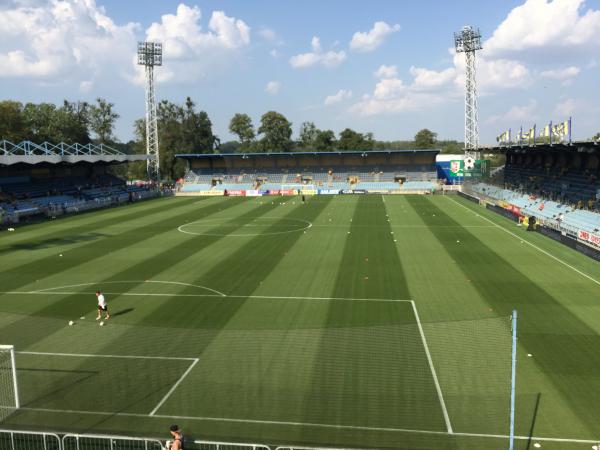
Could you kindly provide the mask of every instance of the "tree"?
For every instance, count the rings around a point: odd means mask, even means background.
[[[368,151],[373,149],[375,144],[372,133],[368,133],[364,135],[353,130],[348,128],[347,128],[340,133],[340,138],[338,141],[338,149],[346,151]]]
[[[60,142],[57,138],[57,135],[55,127],[56,123],[54,116],[56,110],[56,106],[52,104],[46,103],[35,104],[31,103],[27,103],[23,109],[23,115],[29,137],[28,139],[36,143],[41,143],[46,141],[55,143]]]
[[[446,154],[462,154],[464,151],[464,143],[453,140],[449,140],[445,141],[436,141],[436,145],[441,148],[441,153]]]
[[[212,133],[212,123],[205,111],[196,112],[194,102],[187,96],[185,105],[185,109],[181,109],[180,115],[182,115],[181,128],[182,136],[183,140],[180,152],[184,153],[188,152],[193,153],[213,153],[219,147],[220,141],[218,137]]]
[[[427,129],[421,129],[415,136],[415,148],[420,149],[430,149],[434,147],[437,140],[437,134]]]
[[[330,151],[334,149],[336,143],[335,134],[332,130],[317,130],[316,136],[314,140],[314,149],[318,151]]]
[[[219,147],[219,151],[222,153],[233,153],[244,152],[245,150],[246,149],[242,149],[242,144],[239,142],[235,140],[231,141],[228,141],[221,143]]]
[[[299,136],[299,143],[301,148],[305,150],[314,149],[315,147],[315,141],[318,134],[320,130],[318,130],[313,122],[303,122],[300,127]]]
[[[113,133],[116,120],[121,116],[113,111],[114,104],[106,101],[106,99],[98,98],[96,99],[97,105],[91,105],[89,109],[89,116],[90,128],[95,133],[99,143],[107,143],[113,141]]]
[[[255,132],[252,120],[249,115],[246,114],[236,113],[232,118],[229,125],[229,131],[233,134],[237,135],[240,142],[242,150],[248,148],[255,138]]]
[[[23,112],[23,106],[20,102],[10,101],[2,101],[0,104],[0,140],[8,140],[14,143],[29,139],[28,131]]]
[[[89,128],[89,105],[85,102],[69,102],[64,99],[63,106],[55,110],[53,116],[55,135],[55,142],[80,143],[85,144],[90,143]]]
[[[261,142],[261,149],[268,152],[275,151],[281,151],[286,152],[291,150],[293,144],[291,140],[292,130],[292,124],[280,113],[274,111],[270,111],[262,115],[260,128],[258,129],[258,133],[263,135]]]
[[[600,140],[600,132],[598,132],[595,136],[594,134],[593,140]]]

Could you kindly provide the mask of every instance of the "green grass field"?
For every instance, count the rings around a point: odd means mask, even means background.
[[[295,198],[185,198],[163,199],[23,227],[0,234],[0,343],[16,345],[19,388],[23,407],[1,425],[6,428],[164,436],[168,425],[176,421],[191,436],[204,439],[282,444],[421,449],[507,449],[510,369],[510,315],[513,308],[519,311],[517,423],[518,448],[589,449],[600,435],[600,267],[597,263],[536,233],[527,233],[511,222],[457,196],[370,196],[311,197],[304,206]],[[113,317],[101,328],[96,321],[95,289],[104,290]]]

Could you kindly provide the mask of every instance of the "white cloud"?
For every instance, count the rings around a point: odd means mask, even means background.
[[[276,59],[280,57],[281,56],[280,52],[276,49],[272,49],[269,53],[271,57],[275,58]]]
[[[390,35],[400,30],[400,25],[396,24],[392,26],[389,25],[385,22],[379,21],[374,23],[373,28],[367,32],[355,32],[350,43],[350,48],[355,51],[362,52],[369,52],[374,50],[381,46]]]
[[[290,58],[289,62],[292,67],[297,68],[306,68],[320,65],[329,68],[333,68],[339,66],[346,58],[346,53],[343,51],[335,52],[333,51],[323,52],[319,38],[315,36],[311,41],[311,52],[296,55]]]
[[[426,93],[419,93],[409,90],[398,90],[391,97],[386,97],[366,95],[358,102],[354,104],[349,108],[349,112],[361,116],[371,116],[388,114],[392,114],[422,110],[440,105],[443,101],[442,97]]]
[[[277,81],[269,81],[266,86],[264,91],[272,95],[275,95],[279,93],[282,87],[282,86],[281,82]]]
[[[107,66],[113,67],[112,75],[129,69],[130,56],[136,45],[135,33],[138,28],[138,24],[130,23],[123,25],[116,25],[93,0],[78,1],[72,0],[63,1],[51,0],[47,2],[14,2],[0,9],[0,32],[3,37],[0,41],[0,77],[33,77],[45,82],[52,81],[68,82],[105,71]]]
[[[397,68],[394,64],[390,66],[382,65],[378,68],[378,70],[374,72],[375,77],[380,78],[392,78],[397,76],[398,74]]]
[[[363,116],[395,113],[436,108],[442,104],[462,96],[464,91],[464,79],[465,63],[463,54],[455,54],[452,50],[453,56],[453,66],[437,71],[424,68],[410,67],[410,73],[413,78],[410,84],[406,84],[397,76],[395,67],[381,66],[374,74],[380,78],[371,94],[366,95],[350,108],[350,112]],[[478,89],[484,94],[500,89],[513,88],[525,88],[531,84],[531,75],[528,69],[519,62],[501,59],[489,60],[480,56],[478,60]]]
[[[527,50],[548,49],[562,50],[565,57],[570,54],[566,49],[570,47],[589,46],[597,47],[599,43],[597,37],[600,32],[600,11],[588,9],[584,10],[585,0],[528,0],[523,4],[514,8],[502,23],[497,27],[492,36],[484,45],[490,55],[504,55],[508,53],[522,52]]]
[[[240,50],[248,46],[250,42],[250,27],[242,20],[227,16],[223,11],[214,11],[209,19],[207,32],[203,30],[200,21],[202,17],[201,11],[197,6],[191,7],[181,3],[177,8],[176,14],[164,14],[159,23],[153,23],[146,31],[147,40],[163,42],[164,67],[157,71],[158,80],[165,80],[174,79],[177,75],[177,81],[186,82],[193,81],[204,76],[208,73],[216,73],[221,68],[234,62],[239,55]],[[139,69],[138,76],[138,81],[143,80],[143,73]]]
[[[535,100],[531,99],[526,105],[518,105],[512,106],[509,110],[502,114],[490,116],[485,122],[489,124],[494,124],[498,123],[507,126],[512,122],[524,123],[527,124],[536,119],[536,110],[538,105]]]
[[[562,69],[545,70],[539,74],[543,77],[563,81],[577,76],[580,72],[579,68],[574,66],[570,66]]]
[[[558,120],[562,120],[574,114],[577,110],[581,109],[581,102],[572,98],[566,98],[566,99],[559,101],[556,105],[554,109],[553,114]]]
[[[483,54],[479,57],[478,76],[478,85],[483,93],[487,93],[499,89],[522,89],[530,86],[532,79],[531,71],[524,65],[518,61],[505,59],[486,59]],[[461,84],[463,84],[464,76],[464,60],[463,60],[461,69]]]
[[[444,86],[456,79],[457,75],[456,67],[451,67],[441,71],[428,70],[428,69],[411,66],[410,73],[414,78],[413,83],[415,87],[426,88],[434,88]]]
[[[478,53],[476,58],[477,72],[477,85],[479,92],[485,95],[501,89],[522,89],[530,86],[533,79],[531,72],[525,65],[515,60],[488,57],[484,49]],[[431,88],[443,86],[451,80],[457,88],[464,89],[465,81],[465,57],[463,53],[456,53],[452,48],[450,51],[453,56],[453,67],[448,68],[438,71],[420,68],[411,68],[411,73],[415,78],[415,85],[423,88],[427,87]]]
[[[117,25],[94,0],[71,0],[25,1],[20,0],[11,2],[0,9],[0,32],[4,38],[0,42],[0,77],[31,77],[45,83],[74,83],[83,92],[88,92],[103,80],[114,83],[115,76],[141,84],[144,80],[143,68],[136,65],[136,44],[140,37],[140,25],[133,23]],[[146,38],[164,43],[164,66],[156,71],[157,80],[177,79],[183,81],[196,80],[208,71],[215,72],[226,61],[232,61],[231,55],[250,43],[250,29],[243,21],[226,16],[221,10],[213,12],[208,23],[208,29],[204,32],[200,25],[201,13],[199,9],[180,4],[174,14],[163,15],[160,22],[152,24],[146,31]]]
[[[352,91],[343,89],[340,89],[336,94],[327,96],[325,99],[324,104],[326,106],[330,106],[341,102],[348,99],[352,98]]]
[[[94,82],[91,80],[83,80],[85,81],[81,81],[79,85],[79,90],[84,93],[87,93],[91,91],[94,85]]]
[[[271,42],[275,42],[277,39],[277,35],[275,31],[271,29],[266,27],[263,27],[258,30],[258,34],[265,40]]]

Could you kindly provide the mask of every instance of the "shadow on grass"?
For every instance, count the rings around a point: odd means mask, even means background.
[[[125,308],[127,309],[123,309],[110,314],[111,317],[121,316],[129,313],[135,310],[135,308]]]
[[[92,232],[94,233],[89,233],[73,235],[57,238],[53,238],[17,243],[9,246],[4,249],[0,250],[0,254],[5,253],[22,250],[36,250],[60,246],[69,245],[82,242],[90,242],[104,237],[108,237],[109,235],[102,233]]]

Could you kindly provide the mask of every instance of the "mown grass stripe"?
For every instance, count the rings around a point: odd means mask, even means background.
[[[90,211],[83,215],[74,215],[64,216],[58,221],[21,226],[14,235],[6,235],[4,240],[0,239],[0,254],[22,250],[27,251],[61,245],[69,245],[77,241],[77,236],[83,236],[88,233],[103,229],[108,226],[136,221],[141,217],[164,212],[165,208],[173,208],[181,206],[186,206],[191,202],[175,202],[171,199],[158,199],[148,200],[138,204],[123,206],[116,209],[106,209],[99,211]]]
[[[299,231],[288,234],[257,236],[246,241],[233,253],[227,258],[214,265],[209,271],[194,279],[191,284],[209,285],[228,294],[241,295],[251,295],[283,257],[286,252],[295,244],[303,233]],[[160,320],[171,311],[181,309],[184,305],[189,314],[186,318],[180,318],[183,322],[198,328],[209,326],[219,328],[225,326],[237,310],[243,306],[243,301],[220,304],[200,303],[192,305],[182,299],[172,298],[167,301],[146,319],[152,321]],[[318,202],[311,202],[306,207],[301,205],[294,208],[287,214],[281,217],[280,224],[291,218],[300,218],[311,221],[329,204],[329,200]],[[267,212],[272,210],[272,205],[267,204],[261,207],[261,211]],[[271,229],[279,229],[277,221],[264,231]],[[189,293],[193,291],[189,288],[185,288],[181,293]]]
[[[311,383],[312,389],[308,394],[304,405],[306,417],[314,417],[314,408],[326,399],[327,407],[318,406],[327,413],[323,420],[342,425],[358,425],[355,418],[365,415],[374,423],[439,430],[445,430],[444,420],[411,304],[402,302],[378,305],[373,305],[368,302],[347,304],[329,301],[327,307],[320,343],[316,351]],[[357,297],[368,298],[381,296],[408,299],[410,294],[402,265],[394,246],[389,219],[381,196],[362,196],[357,199],[342,256],[332,297]],[[332,339],[329,331],[337,328],[342,330],[346,338]],[[335,374],[338,370],[343,373],[342,380]],[[372,332],[361,331],[372,327]],[[382,360],[386,361],[386,367],[381,366]]]
[[[137,215],[129,219],[134,223],[141,225],[114,236],[106,236],[109,240],[101,239],[68,250],[67,257],[59,258],[55,255],[38,258],[28,263],[14,267],[0,272],[0,284],[7,290],[15,290],[40,278],[40,274],[49,277],[68,270],[90,260],[92,256],[105,254],[108,249],[121,249],[132,246],[156,233],[157,228],[177,227],[192,213],[203,211],[203,207],[191,209],[193,204],[190,202],[181,208],[179,204],[172,206],[168,204],[161,207],[159,211],[153,211],[146,215]],[[165,213],[173,209],[179,213],[165,219],[163,215],[156,216],[159,220],[149,223],[144,223],[144,218],[161,212]],[[237,204],[235,200],[230,202],[206,204],[209,211],[216,210],[220,207],[227,208]],[[107,223],[114,224],[114,219],[110,217]],[[110,215],[110,210],[103,213]]]
[[[445,229],[433,226],[431,231],[484,299],[498,314],[508,316],[515,307],[519,312],[520,346],[531,354],[536,355],[536,362],[561,394],[562,399],[569,403],[574,413],[593,431],[596,424],[594,413],[600,400],[600,379],[595,375],[600,364],[600,354],[594,350],[598,341],[598,334],[566,308],[560,300],[555,298],[520,271],[510,262],[501,257],[489,246],[467,229],[454,228]],[[459,224],[428,198],[414,196],[408,200],[413,207],[427,213],[421,216],[424,223]],[[572,378],[584,377],[587,381],[586,394],[582,395],[580,383],[567,381]],[[522,433],[527,432],[526,424],[522,424]],[[553,270],[551,263],[548,270]]]
[[[90,255],[102,253],[113,250],[122,250],[128,247],[132,247],[153,235],[157,227],[169,227],[176,233],[176,226],[187,219],[193,218],[198,219],[203,216],[240,204],[243,200],[232,199],[224,204],[214,203],[204,208],[200,208],[176,215],[162,221],[126,231],[104,242],[90,244],[77,249],[69,253],[69,257],[54,263],[52,272],[57,273],[64,272],[68,280],[68,270],[79,262],[90,262]],[[151,275],[159,272],[167,266],[180,258],[179,250],[196,252],[186,239],[176,248],[167,249],[160,253],[160,257],[151,261],[147,260],[141,261],[118,275],[122,280],[135,275],[134,279],[140,279],[140,273]],[[74,311],[89,311],[94,309],[93,297],[87,308],[82,308],[80,295],[70,295],[47,303],[36,311],[34,315],[43,316],[72,318]],[[23,324],[27,322],[27,317],[22,320],[0,329],[0,336],[10,336],[14,341],[14,336],[19,336],[19,344],[22,348],[35,343],[47,335],[48,330],[32,330],[25,336],[21,331]],[[48,269],[43,258],[31,264],[37,264],[39,272],[48,273]],[[98,286],[101,290],[101,276],[100,278]],[[24,276],[30,276],[29,272],[25,272]],[[115,279],[109,276],[108,280]],[[28,277],[27,282],[32,281]]]

